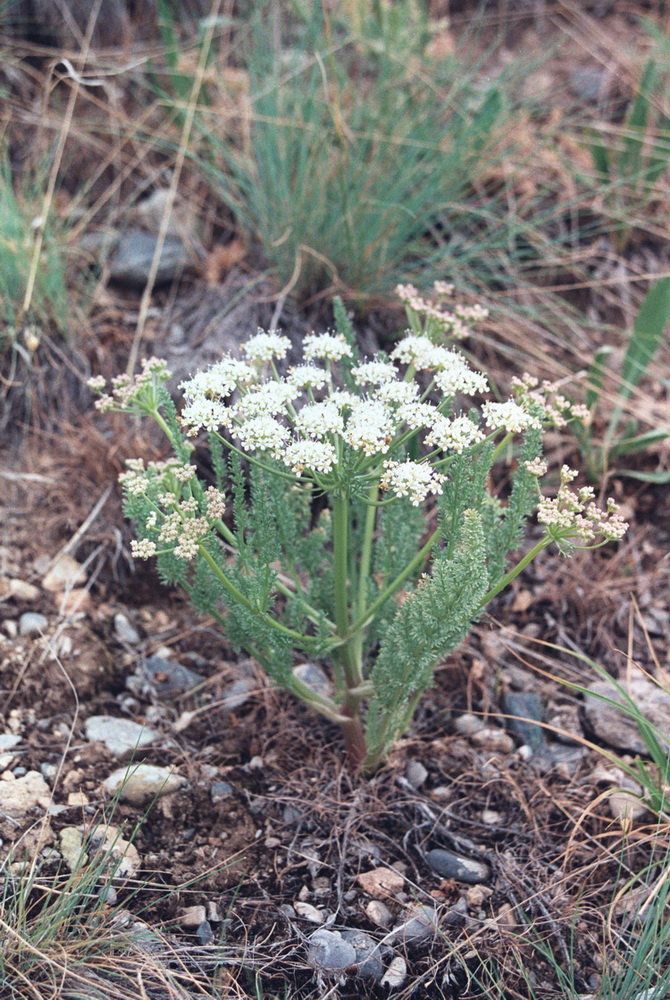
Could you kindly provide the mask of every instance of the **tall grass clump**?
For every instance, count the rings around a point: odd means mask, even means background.
[[[477,74],[481,62],[455,55],[440,59],[430,57],[428,19],[417,4],[406,2],[389,7],[379,4],[329,13],[321,3],[303,4],[301,15],[279,12],[277,5],[260,5],[249,24],[242,57],[248,75],[249,129],[238,141],[220,134],[215,117],[204,109],[197,122],[211,154],[205,160],[218,193],[249,238],[258,241],[282,288],[301,296],[327,291],[363,296],[388,292],[402,278],[425,282],[447,276],[463,287],[482,286],[470,273],[486,267],[486,256],[514,253],[506,220],[507,204],[499,182],[495,193],[489,187],[490,174],[514,148],[512,133],[513,104],[499,81],[483,83]],[[510,268],[496,266],[498,284]]]
[[[64,234],[60,232],[58,223],[41,215],[42,197],[39,179],[35,174],[26,174],[19,184],[14,181],[7,160],[0,164],[0,348],[13,345],[22,331],[28,336],[26,332],[32,325],[54,329],[64,335],[67,330],[68,302],[65,264],[63,254]],[[29,286],[34,252],[40,230],[42,230],[42,246],[34,282]],[[32,336],[39,338],[39,328]]]

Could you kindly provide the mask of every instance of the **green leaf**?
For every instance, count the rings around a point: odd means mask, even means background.
[[[646,472],[637,470],[621,469],[616,469],[615,476],[624,476],[638,481],[645,482],[657,485],[665,485],[670,483],[670,470],[661,470]]]
[[[619,455],[623,455],[642,450],[665,439],[670,436],[670,427],[666,427],[646,432],[637,436],[620,440],[610,448],[608,453],[610,457],[615,457]]]
[[[613,352],[613,348],[609,345],[605,345],[597,350],[592,363],[588,370],[587,377],[587,388],[585,400],[586,406],[590,409],[597,405],[599,399],[606,368],[607,361],[609,357]]]
[[[667,327],[670,322],[670,277],[665,277],[656,283],[647,294],[641,305],[621,367],[621,376],[622,384],[619,392],[620,404],[616,406],[612,414],[606,436],[606,442],[611,442],[623,413],[623,402],[631,396],[634,389],[647,369],[656,351],[662,342]]]

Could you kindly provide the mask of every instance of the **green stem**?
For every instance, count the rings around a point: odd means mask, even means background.
[[[494,587],[485,594],[473,615],[475,615],[484,608],[486,604],[496,596],[510,584],[530,563],[539,553],[551,543],[552,539],[546,536],[532,548]]]
[[[416,555],[405,568],[379,596],[375,599],[358,619],[351,626],[347,638],[353,637],[371,621],[379,609],[402,585],[418,568],[430,553],[440,534],[440,530],[436,529]]]
[[[294,641],[306,646],[321,641],[316,637],[307,636],[283,625],[266,612],[260,611],[232,582],[221,569],[212,555],[204,546],[200,544],[199,553],[207,563],[219,581],[231,596],[259,619],[277,631],[289,637]]]
[[[376,518],[376,498],[378,491],[378,480],[375,479],[369,489],[366,509],[362,548],[359,566],[356,602],[353,608],[353,614],[360,619],[365,617],[365,611],[371,566],[373,541]],[[355,654],[357,663],[362,664],[363,644],[363,636],[364,630],[360,629],[355,638]]]

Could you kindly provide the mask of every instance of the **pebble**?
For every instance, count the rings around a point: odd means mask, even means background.
[[[322,924],[325,919],[325,915],[322,910],[305,901],[294,901],[293,906],[297,915],[303,919],[315,924]]]
[[[469,884],[475,884],[486,881],[490,875],[490,869],[486,864],[466,857],[460,856],[448,850],[438,848],[428,851],[425,857],[426,862],[436,873],[445,878],[451,878]]]
[[[424,765],[419,761],[415,760],[411,760],[407,765],[405,773],[405,777],[410,786],[415,789],[419,789],[425,782],[428,776],[428,772]]]
[[[355,879],[368,895],[378,898],[383,898],[395,894],[403,889],[405,882],[403,875],[389,868],[382,866],[369,871],[360,873]]]
[[[210,796],[213,803],[217,803],[229,798],[233,795],[233,787],[227,781],[217,781],[210,787]]]
[[[319,665],[311,663],[297,665],[292,671],[295,677],[317,694],[326,697],[332,697],[334,690],[332,682],[326,673]]]
[[[617,703],[623,703],[623,697],[609,681],[599,680],[590,685],[584,700],[584,711],[589,723],[599,738],[609,746],[639,753],[648,753],[648,749],[633,718],[623,710],[602,700],[603,696]],[[630,679],[624,679],[623,686],[641,714],[663,734],[670,733],[670,693],[648,678],[641,672],[632,672]],[[659,743],[666,754],[670,749],[668,739],[657,733]]]
[[[520,738],[522,743],[530,747],[533,751],[537,751],[545,745],[545,736],[543,727],[537,724],[543,720],[543,706],[541,698],[534,692],[507,692],[503,698],[503,709],[507,717],[504,721],[505,726]]]
[[[119,612],[114,617],[114,630],[116,637],[122,644],[135,645],[140,642],[140,636],[136,628],[132,625],[125,613]]]
[[[0,781],[0,812],[5,814],[12,819],[20,820],[38,806],[45,809],[50,805],[51,799],[50,789],[39,772],[35,771],[28,771],[25,775],[14,780],[10,778]]]
[[[405,960],[400,956],[396,956],[391,961],[386,972],[381,981],[381,985],[387,986],[390,989],[399,989],[403,984],[407,975],[407,966]]]
[[[480,717],[470,713],[464,713],[454,721],[454,730],[461,735],[467,736],[471,736],[485,728],[485,723]]]
[[[342,938],[341,932],[324,929],[318,929],[309,938],[307,954],[307,962],[311,967],[321,971],[342,971],[356,964],[356,952],[352,943]]]
[[[15,620],[11,619],[5,619],[2,626],[5,633],[11,639],[15,639],[18,634],[18,624]]]
[[[9,766],[16,755],[11,751],[23,740],[20,735],[9,733],[4,733],[0,735],[0,771],[4,770]]]
[[[608,807],[612,816],[616,819],[623,823],[629,820],[639,820],[649,811],[646,805],[641,799],[631,792],[623,791],[613,791],[607,798]]]
[[[29,603],[37,600],[40,596],[41,590],[34,585],[19,579],[11,578],[6,581],[7,592],[5,596]]]
[[[381,928],[385,929],[389,927],[393,919],[393,915],[388,907],[380,900],[372,899],[367,904],[365,908],[366,914],[373,924]]]
[[[502,729],[493,727],[486,727],[474,733],[470,738],[473,744],[479,748],[490,752],[504,754],[512,753],[515,747],[513,739]]]
[[[85,723],[85,732],[88,742],[98,741],[103,742],[109,751],[116,756],[121,756],[125,753],[135,751],[154,742],[159,737],[156,732],[147,727],[129,720],[110,716],[90,716]]]
[[[175,792],[185,784],[186,779],[174,772],[170,768],[146,764],[132,764],[127,767],[118,768],[103,781],[103,787],[106,792],[112,795],[118,794],[120,799],[136,806],[143,806],[155,798]]]
[[[206,914],[206,909],[204,905],[192,905],[181,910],[178,918],[181,926],[185,928],[197,928],[207,919]]]
[[[54,593],[58,593],[70,588],[80,586],[86,582],[86,573],[81,564],[67,553],[61,555],[42,580],[42,586],[44,590]]]
[[[198,927],[196,931],[196,935],[200,944],[204,946],[212,944],[215,939],[214,933],[208,920],[204,920]]]
[[[36,634],[43,634],[47,628],[49,623],[47,617],[41,613],[31,612],[26,612],[19,617],[19,632],[21,636],[28,636]]]
[[[342,939],[352,945],[356,956],[357,972],[359,976],[377,981],[381,980],[384,970],[380,955],[380,950],[376,941],[366,933],[357,929],[348,929],[341,932]]]
[[[157,245],[157,236],[138,230],[129,230],[121,235],[116,250],[109,263],[109,275],[111,280],[131,288],[142,289],[146,286]],[[180,238],[172,236],[167,236],[162,246],[156,275],[155,284],[159,285],[170,281],[192,265],[191,255]]]
[[[232,711],[244,705],[256,690],[258,686],[257,681],[251,677],[243,677],[236,680],[225,689],[222,701],[223,705],[228,711]]]
[[[435,908],[427,905],[414,904],[407,911],[407,918],[395,928],[385,939],[390,943],[399,941],[403,943],[416,942],[434,936],[436,932],[437,914]]]
[[[138,850],[133,843],[123,837],[118,827],[112,825],[95,827],[90,833],[88,843],[89,850],[109,857],[112,876],[118,879],[123,879],[131,877],[136,873],[140,866],[141,860]]]
[[[84,840],[82,831],[79,828],[70,826],[62,828],[59,835],[60,851],[67,866],[71,872],[75,872],[88,862],[88,856],[84,848]]]
[[[188,692],[202,683],[205,678],[200,674],[177,662],[158,655],[155,655],[142,659],[134,675],[127,679],[126,686],[136,694],[143,694],[148,693],[159,698],[172,698]]]
[[[580,746],[580,738],[584,737],[578,705],[572,704],[563,704],[554,706],[546,718],[547,725],[551,728],[550,732],[553,739],[569,746]]]
[[[500,812],[490,809],[484,809],[481,814],[481,820],[485,825],[492,826],[498,825],[502,822],[504,817]]]

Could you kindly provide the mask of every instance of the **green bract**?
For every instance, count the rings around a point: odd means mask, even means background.
[[[281,373],[292,344],[278,333],[259,333],[243,346],[244,359],[228,357],[180,385],[186,401],[179,415],[165,387],[169,374],[162,360],[145,361],[140,376],[118,378],[97,406],[152,416],[170,439],[175,457],[159,464],[133,460],[122,477],[127,514],[138,526],[132,553],[141,559],[155,556],[163,581],[183,585],[196,608],[220,621],[230,642],[254,656],[271,677],[342,728],[351,765],[372,771],[409,724],[420,695],[430,686],[435,665],[463,639],[480,610],[552,540],[565,550],[621,537],[626,527],[611,501],[604,512],[595,507],[590,487],[574,493],[567,486],[575,474],[564,468],[557,496],[542,501],[537,479],[547,471],[540,457],[543,423],[570,418],[569,404],[527,378],[515,381],[514,399],[463,408],[489,390],[487,382],[448,341],[468,334],[467,324],[486,316],[479,307],[445,309],[444,300],[452,289],[439,283],[430,302],[405,285],[400,290],[411,327],[389,356],[361,361],[341,302],[334,303],[338,332],[304,337],[302,362]],[[491,468],[517,437],[516,469],[505,505],[489,492]],[[546,527],[546,536],[509,570],[505,557],[522,542],[524,524],[540,500],[538,518]],[[190,460],[192,436],[205,432],[211,451],[211,483],[202,482]],[[305,663],[323,664],[327,672],[305,669]]]

